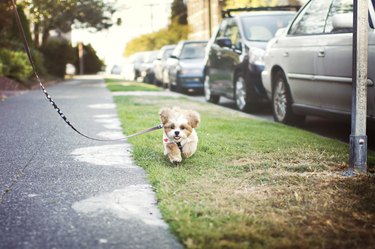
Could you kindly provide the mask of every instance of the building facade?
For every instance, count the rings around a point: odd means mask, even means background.
[[[209,39],[211,35],[219,24],[221,20],[221,11],[224,5],[224,0],[188,0],[187,2],[188,22],[191,29],[188,39],[195,40],[205,40]]]

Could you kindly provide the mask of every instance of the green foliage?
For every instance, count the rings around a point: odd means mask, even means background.
[[[1,50],[0,48],[0,59],[1,69],[0,74],[8,77],[23,81],[24,80],[31,76],[32,72],[32,68],[30,64],[26,54],[23,52],[14,51],[7,49],[2,48]]]
[[[101,30],[106,29],[113,25],[112,20],[112,15],[115,11],[115,5],[113,0],[106,1],[98,0],[68,0],[62,1],[40,0],[25,0],[24,2],[29,11],[31,17],[34,24],[34,34],[38,35],[40,31],[42,35],[42,48],[48,40],[49,31],[55,29],[65,32],[70,31],[73,26],[80,28],[90,28],[96,30]]]
[[[6,3],[0,3],[0,47],[7,48],[14,48],[16,44],[22,44],[22,39],[20,35],[19,28],[12,10]],[[17,11],[18,11],[22,26],[23,27],[26,39],[30,45],[32,43],[31,34],[29,28],[30,24],[21,6],[17,6]]]
[[[0,76],[3,76],[4,74],[3,69],[3,65],[1,61],[0,62]]]
[[[84,52],[83,51],[84,70],[83,74],[95,74],[103,69],[104,63],[100,60],[96,54],[96,52],[91,45],[90,43],[89,45],[85,45],[83,46]],[[74,64],[77,70],[77,72],[80,72],[80,65],[78,55],[78,47],[76,47],[75,50],[75,57]]]
[[[168,28],[160,30],[154,33],[146,34],[134,39],[127,43],[124,54],[126,57],[136,52],[143,51],[160,49],[162,46],[170,44],[176,44],[181,40],[186,39],[189,32],[189,25],[180,25],[174,21]]]
[[[69,42],[61,39],[53,38],[54,39],[49,39],[44,48],[43,53],[45,57],[45,65],[47,70],[49,74],[59,77],[64,77],[66,65],[73,56],[74,51],[71,46]]]

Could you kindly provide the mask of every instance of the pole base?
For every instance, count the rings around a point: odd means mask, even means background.
[[[367,136],[360,136],[350,135],[349,162],[349,168],[353,170],[357,170],[364,173],[367,172]]]

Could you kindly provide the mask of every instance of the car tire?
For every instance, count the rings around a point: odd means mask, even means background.
[[[305,116],[297,115],[293,113],[292,106],[293,101],[291,95],[287,81],[285,75],[282,71],[277,71],[273,78],[272,101],[272,106],[274,121],[282,123],[292,125],[300,124],[305,120]]]
[[[235,79],[234,86],[234,99],[238,110],[246,112],[250,112],[254,111],[255,107],[254,104],[249,101],[248,95],[248,91],[246,82],[242,74],[238,74]]]
[[[204,84],[204,93],[205,99],[206,101],[211,103],[218,104],[220,99],[220,97],[221,96],[212,94],[212,92],[210,88],[210,83],[209,75],[205,75]]]
[[[183,88],[181,86],[179,82],[179,77],[180,76],[176,75],[176,79],[175,79],[176,81],[174,86],[170,81],[169,86],[169,90],[175,92],[181,93],[183,92]]]

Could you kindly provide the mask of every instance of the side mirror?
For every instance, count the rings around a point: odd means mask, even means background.
[[[232,48],[232,43],[230,39],[225,37],[220,37],[216,39],[215,42],[218,46],[223,47]]]
[[[170,55],[169,59],[170,58],[175,59],[178,59],[178,57],[174,55]]]
[[[336,33],[339,32],[339,33],[344,32],[352,32],[353,30],[353,13],[347,13],[343,14],[338,14],[333,16],[332,20],[332,24],[333,28],[332,32]]]
[[[285,28],[281,28],[277,30],[274,36],[276,38],[281,36],[285,33],[287,29]]]

